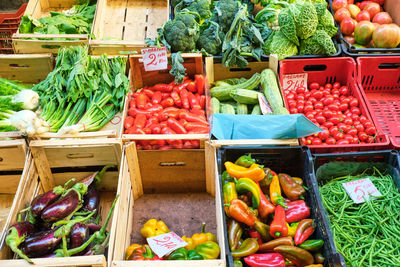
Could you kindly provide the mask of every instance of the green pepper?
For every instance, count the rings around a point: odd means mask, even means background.
[[[233,258],[236,259],[240,259],[240,258],[254,254],[258,251],[259,247],[259,246],[258,242],[256,238],[246,238],[248,239],[244,240],[238,249],[231,252]]]
[[[224,171],[221,176],[222,185],[223,184],[225,184],[229,182],[234,182],[235,180],[234,178],[229,175],[227,171]]]
[[[238,197],[238,195],[237,195],[235,183],[231,182],[229,182],[224,184],[223,189],[224,208],[226,214],[228,215],[228,211],[231,200],[239,198]]]
[[[249,155],[244,155],[238,158],[235,163],[237,165],[239,165],[247,168],[251,166],[251,165],[256,163],[255,160],[254,161],[251,157],[251,154],[247,154]]]
[[[168,260],[187,260],[188,258],[188,252],[185,248],[181,247],[183,248],[179,248],[171,253],[168,258]]]
[[[190,250],[187,252],[188,258],[188,260],[202,260],[204,259],[203,256],[202,256],[195,250]]]
[[[236,220],[232,220],[229,222],[228,233],[228,238],[230,250],[232,251],[238,248],[239,246],[239,242],[243,233],[243,229],[240,224]]]
[[[206,242],[201,244],[196,247],[195,249],[199,255],[200,254],[204,259],[217,259],[220,253],[220,248],[218,244],[218,243],[212,241],[208,241]]]
[[[236,183],[236,189],[237,193],[242,194],[246,194],[244,193],[251,192],[252,194],[252,198],[253,208],[257,209],[260,203],[260,191],[259,187],[252,179],[248,178],[240,178]]]
[[[324,246],[324,241],[320,239],[316,240],[307,240],[298,246],[301,248],[305,249],[309,251],[315,252],[322,248],[323,244]]]

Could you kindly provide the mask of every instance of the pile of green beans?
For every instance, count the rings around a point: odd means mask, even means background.
[[[343,254],[347,266],[400,266],[400,194],[390,175],[382,175],[376,168],[373,175],[364,175],[339,177],[332,180],[320,187],[321,197],[326,210],[329,214],[330,224],[335,244],[337,251]],[[342,184],[343,183],[364,178],[369,178],[383,196],[358,204],[354,203],[345,190]]]

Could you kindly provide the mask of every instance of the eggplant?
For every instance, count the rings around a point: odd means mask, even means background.
[[[90,222],[86,224],[88,225],[87,226],[89,230],[90,235],[91,235],[95,232],[100,230],[101,228],[101,226],[94,222]]]
[[[99,192],[97,190],[95,185],[93,184],[91,184],[88,188],[87,194],[86,194],[84,198],[83,209],[85,211],[92,211],[96,209],[98,209],[99,202],[100,200],[99,196]]]
[[[85,224],[81,223],[77,223],[73,226],[70,239],[70,249],[79,247],[82,245],[88,240],[90,235],[88,226]],[[88,248],[86,248],[86,249],[76,254],[77,255],[81,255],[85,254],[85,253]]]
[[[8,229],[8,233],[5,239],[6,243],[10,248],[13,252],[18,254],[18,256],[26,260],[30,263],[33,263],[25,253],[18,248],[20,244],[24,242],[27,235],[32,234],[34,230],[34,226],[32,223],[25,221],[21,221],[23,222],[18,222],[14,224]]]
[[[23,249],[24,253],[30,257],[40,257],[47,254],[51,253],[61,242],[62,238],[61,236],[56,236],[55,234],[57,230],[58,229],[53,229],[53,230],[41,232],[27,239],[24,243]]]
[[[31,211],[34,216],[40,216],[43,210],[49,205],[55,202],[64,192],[64,188],[60,186],[56,186],[58,187],[55,187],[51,190],[34,198],[34,199],[31,203]]]
[[[45,221],[50,222],[56,221],[62,219],[66,217],[76,210],[76,209],[80,203],[80,199],[81,199],[80,193],[74,189],[70,189],[67,194],[59,199],[55,202],[48,206],[44,209],[41,215],[41,219]]]
[[[80,183],[84,183],[85,184],[89,187],[93,182],[95,182],[95,186],[98,186],[101,182],[102,178],[104,174],[107,170],[108,169],[114,167],[114,165],[105,165],[100,172],[96,172],[80,181]]]

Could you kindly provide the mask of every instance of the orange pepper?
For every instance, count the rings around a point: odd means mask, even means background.
[[[256,182],[260,181],[260,180],[264,179],[265,175],[265,173],[263,169],[260,165],[257,164],[253,164],[248,168],[241,166],[238,165],[228,161],[226,162],[225,163],[225,167],[227,171],[230,176],[238,179],[241,178],[249,178]]]
[[[287,207],[284,203],[284,200],[281,194],[281,190],[279,180],[278,175],[274,174],[270,186],[270,194],[271,202],[275,205],[280,205],[286,208]]]

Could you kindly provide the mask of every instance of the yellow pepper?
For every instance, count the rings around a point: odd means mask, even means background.
[[[287,223],[286,222],[288,229],[288,235],[294,237],[298,227],[299,223],[300,222],[294,222],[296,223],[291,223],[290,225]]]
[[[163,221],[158,221],[155,219],[150,219],[145,223],[140,231],[143,237],[147,238],[163,234],[170,232],[170,231]]]
[[[184,241],[188,243],[188,245],[184,247],[188,250],[194,249],[199,245],[209,241],[217,242],[216,236],[209,232],[207,233],[205,233],[205,224],[203,221],[202,225],[202,229],[201,233],[195,233],[191,238],[184,236],[182,238]]]
[[[129,257],[136,248],[139,248],[143,246],[139,244],[133,244],[131,245],[126,249],[125,254],[125,260],[128,260]]]
[[[280,205],[286,208],[287,207],[284,202],[284,200],[281,194],[281,189],[280,187],[278,175],[276,175],[275,172],[270,185],[270,194],[271,202],[275,205]]]
[[[291,177],[294,181],[300,185],[303,185],[303,180],[301,178],[297,177]]]
[[[257,164],[253,164],[248,168],[234,164],[234,163],[228,161],[224,164],[227,171],[230,176],[238,179],[243,178],[249,178],[256,182],[260,181],[260,180],[264,179],[265,175],[263,168],[261,168],[261,166]]]
[[[321,264],[313,264],[305,266],[306,267],[323,267],[323,265]]]

